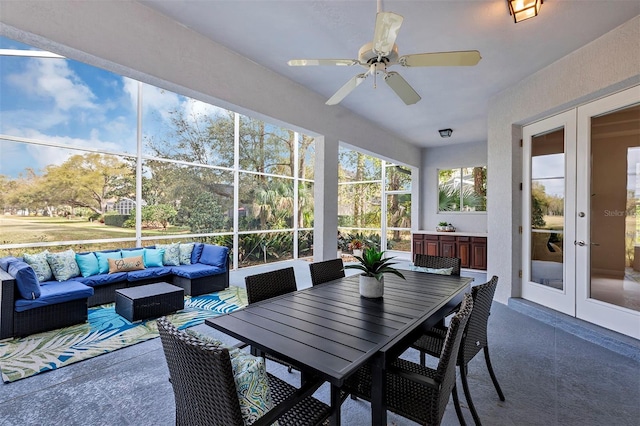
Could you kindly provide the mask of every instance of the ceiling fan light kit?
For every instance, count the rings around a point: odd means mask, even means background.
[[[512,15],[515,23],[517,23],[529,19],[538,15],[540,8],[543,3],[543,0],[507,0],[509,8],[510,15]]]
[[[414,54],[400,56],[395,41],[403,21],[403,16],[392,12],[377,12],[373,41],[365,44],[359,50],[357,59],[293,59],[287,62],[291,66],[346,66],[359,65],[366,69],[366,72],[358,74],[341,87],[325,104],[330,105],[338,104],[370,75],[374,75],[374,88],[377,84],[377,75],[382,74],[387,84],[406,105],[413,105],[422,99],[419,95],[399,73],[386,70],[396,64],[405,67],[462,66],[475,66],[482,58],[477,50]]]

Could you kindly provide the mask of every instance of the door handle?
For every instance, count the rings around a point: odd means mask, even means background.
[[[581,240],[579,241],[574,241],[574,245],[582,246],[586,246],[588,244]],[[593,243],[593,242],[589,244],[592,246],[600,246],[600,244],[598,243]]]

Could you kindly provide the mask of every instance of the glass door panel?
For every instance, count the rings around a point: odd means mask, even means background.
[[[564,128],[544,134],[536,135],[531,138],[531,205],[530,213],[531,217],[531,252],[530,261],[531,281],[560,290],[564,290],[564,279],[563,275],[564,267],[564,213],[565,177]]]
[[[636,338],[640,338],[640,225],[637,220],[640,209],[640,86],[626,90],[583,106],[577,109],[578,144],[577,157],[578,171],[576,231],[576,279],[578,284],[576,296],[576,317]]]
[[[573,237],[575,230],[574,221],[564,219],[575,215],[575,111],[569,111],[527,126],[523,130],[523,254],[522,263],[523,271],[522,297],[570,315],[575,315],[575,273],[571,266],[575,260],[575,248],[573,244]]]

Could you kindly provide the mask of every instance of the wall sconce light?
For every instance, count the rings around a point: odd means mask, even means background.
[[[438,131],[440,132],[439,133],[442,138],[447,138],[451,136],[452,134],[452,129],[442,129]]]
[[[512,15],[515,23],[537,16],[539,12],[540,8],[543,3],[543,0],[507,0],[509,8],[510,15]]]

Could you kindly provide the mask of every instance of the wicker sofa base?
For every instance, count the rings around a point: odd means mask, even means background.
[[[14,312],[13,337],[21,337],[36,333],[55,329],[86,322],[88,318],[88,310],[87,299],[84,298],[27,310],[22,312]]]
[[[128,283],[124,281],[114,283],[96,286],[93,287],[94,291],[94,295],[88,298],[88,306],[91,307],[109,303],[113,303],[115,300],[115,292],[116,290],[128,287]]]
[[[184,289],[186,295],[197,296],[223,290],[229,287],[229,273],[221,274],[193,279],[190,279],[178,276],[173,276],[173,284]]]

